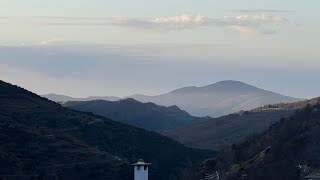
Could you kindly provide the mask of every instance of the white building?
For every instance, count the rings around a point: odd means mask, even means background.
[[[134,167],[134,180],[148,180],[148,166],[152,164],[148,163],[145,163],[143,159],[139,159],[137,163],[131,165]]]

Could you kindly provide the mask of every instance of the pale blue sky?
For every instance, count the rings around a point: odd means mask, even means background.
[[[226,10],[245,9],[272,9],[297,11],[305,13],[316,11],[319,6],[319,1],[315,0],[300,1],[298,0],[284,0],[280,1],[274,0],[223,0],[225,1],[217,0],[190,0],[186,1],[178,0],[123,0],[116,1],[108,0],[54,0],[56,1],[48,0],[30,0],[26,1],[20,0],[1,0],[2,13],[6,15],[20,15],[24,16],[29,15],[33,15],[72,16],[148,16],[161,15],[168,16],[183,12],[184,11],[198,13],[202,13],[208,15],[216,15]]]
[[[320,0],[219,0],[116,0],[0,0],[0,78],[26,87],[40,94],[52,92],[77,96],[102,95],[129,95],[135,93],[157,94],[188,85],[204,85],[227,79],[241,80],[271,90],[297,97],[313,97],[319,95],[320,87],[315,82],[320,75],[319,45],[320,19]]]
[[[2,44],[24,43],[29,44],[44,40],[57,38],[69,41],[75,41],[97,43],[125,44],[130,42],[134,44],[140,43],[170,43],[174,42],[191,43],[212,43],[217,40],[220,43],[230,42],[243,45],[244,41],[248,47],[248,43],[244,39],[235,35],[235,37],[228,37],[231,33],[225,35],[225,31],[232,31],[234,28],[227,27],[203,28],[199,27],[190,31],[167,32],[151,31],[141,32],[141,29],[129,29],[129,27],[99,26],[81,25],[83,26],[45,26],[38,23],[45,23],[49,19],[39,19],[39,17],[45,17],[49,16],[60,17],[112,17],[145,18],[168,17],[180,16],[182,14],[193,16],[199,15],[207,17],[220,19],[226,16],[250,15],[252,16],[261,14],[261,12],[252,13],[244,12],[237,12],[237,10],[281,10],[286,12],[273,13],[273,15],[284,17],[290,21],[288,24],[280,27],[267,27],[273,24],[265,25],[268,30],[277,31],[278,42],[283,46],[292,46],[291,38],[297,38],[299,42],[311,44],[310,47],[315,48],[313,43],[314,35],[312,35],[320,30],[318,8],[320,4],[319,0],[309,0],[305,1],[295,0],[284,0],[280,1],[272,0],[244,0],[240,1],[236,0],[190,0],[186,1],[176,0],[120,0],[118,1],[100,0],[30,0],[26,1],[20,0],[0,0],[1,6],[0,17],[11,17],[4,23],[0,24]],[[262,38],[252,37],[249,40],[253,39],[262,46],[273,47],[274,41],[268,42],[264,38],[264,42],[256,41]],[[146,36],[141,38],[142,34]]]

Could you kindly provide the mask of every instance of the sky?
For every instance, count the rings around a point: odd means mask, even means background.
[[[22,86],[38,94],[56,93],[79,97],[98,95],[111,96],[125,96],[133,94],[145,94],[154,95],[164,93],[180,87],[189,86],[202,86],[223,80],[239,80],[265,89],[300,98],[310,98],[319,96],[320,58],[319,43],[320,21],[319,0],[241,0],[187,0],[120,0],[116,1],[104,0],[0,0],[0,79]]]

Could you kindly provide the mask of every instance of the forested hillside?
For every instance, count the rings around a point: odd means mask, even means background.
[[[71,179],[92,179],[125,180],[132,179],[132,168],[129,164],[142,157],[147,161],[152,163],[150,171],[150,178],[156,180],[178,179],[179,173],[185,169],[193,166],[204,159],[213,155],[211,151],[203,151],[187,148],[180,144],[168,138],[155,133],[119,123],[106,118],[88,113],[80,112],[63,107],[53,102],[18,87],[0,81],[0,178],[4,179],[8,177],[50,179],[48,178]]]
[[[276,123],[266,132],[248,139],[245,142],[238,145],[234,145],[229,149],[227,149],[220,153],[217,158],[204,162],[202,170],[199,170],[200,173],[195,178],[202,178],[202,173],[207,172],[219,171],[224,180],[239,179],[237,178],[244,177],[250,180],[297,180],[304,179],[304,169],[298,170],[299,165],[307,167],[309,173],[316,172],[320,170],[320,113],[320,104],[309,105],[295,113],[291,118],[282,119]]]

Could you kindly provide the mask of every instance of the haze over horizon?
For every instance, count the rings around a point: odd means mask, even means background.
[[[208,179],[231,180],[237,179],[257,180],[289,180],[316,179],[320,174],[320,48],[319,44],[320,20],[320,0],[222,0],[71,0],[0,0],[0,180],[11,178],[17,179],[112,180],[198,180]]]
[[[150,1],[144,0],[128,1],[71,0],[67,2],[60,0],[31,0],[27,1],[1,0],[0,17],[0,79],[19,85],[39,94],[55,93],[77,97],[98,96],[125,96],[136,94],[158,95],[179,88],[189,86],[204,86],[223,80],[238,80],[271,91],[298,98],[311,98],[319,96],[320,86],[318,82],[320,62],[320,55],[317,35],[320,29],[318,9],[320,2],[315,0],[304,2],[300,1],[252,0],[237,1],[231,0],[223,1],[200,1],[192,0],[182,3],[177,0]]]

